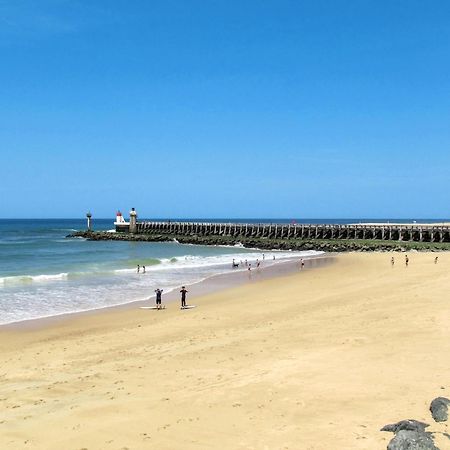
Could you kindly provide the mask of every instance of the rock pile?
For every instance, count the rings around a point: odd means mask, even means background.
[[[433,433],[424,430],[430,425],[411,419],[391,424],[385,425],[381,430],[395,433],[394,438],[388,443],[387,450],[440,450],[435,445],[433,438]],[[444,397],[437,397],[431,402],[430,409],[433,419],[437,422],[442,422],[447,420],[448,416],[448,408],[450,404],[450,400]]]
[[[176,241],[183,244],[210,245],[241,245],[247,248],[256,248],[270,250],[296,250],[300,251],[309,250],[316,250],[328,252],[336,252],[359,251],[363,252],[382,251],[395,251],[402,252],[413,249],[420,250],[438,250],[434,246],[438,244],[431,243],[427,246],[422,243],[400,243],[392,241],[386,242],[387,241],[341,240],[299,239],[278,239],[237,236],[237,237],[218,235],[198,235],[194,233],[181,235],[177,234],[144,233],[140,234],[119,233],[99,231],[79,231],[67,236],[69,238],[82,238],[99,241],[108,240],[158,242]]]

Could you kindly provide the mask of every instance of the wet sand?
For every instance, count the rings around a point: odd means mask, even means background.
[[[395,254],[396,264],[392,269],[388,253],[338,255],[335,263],[316,270],[306,270],[222,289],[227,281],[221,282],[220,290],[190,297],[188,302],[197,304],[196,309],[181,311],[174,302],[164,311],[141,310],[137,307],[117,308],[92,314],[78,315],[39,327],[1,328],[0,333],[0,407],[0,448],[15,449],[210,449],[384,449],[393,435],[378,431],[384,424],[412,417],[431,424],[430,431],[449,432],[447,424],[434,424],[428,412],[429,403],[436,396],[450,397],[450,315],[450,253],[439,253],[439,264],[433,264],[435,253],[411,253],[409,268],[404,267],[403,255]],[[436,443],[441,449],[448,448],[448,438],[439,433]]]

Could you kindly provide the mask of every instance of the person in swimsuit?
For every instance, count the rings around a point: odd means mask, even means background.
[[[181,295],[181,308],[185,308],[186,306],[186,295],[188,291],[186,289],[183,285],[180,291]]]
[[[140,265],[137,265],[137,273],[140,273]]]

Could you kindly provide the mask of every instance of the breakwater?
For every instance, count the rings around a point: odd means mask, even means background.
[[[343,239],[362,240],[428,242],[435,243],[450,242],[450,226],[426,225],[421,225],[382,224],[378,225],[370,224],[362,224],[324,225],[314,224],[310,225],[304,224],[262,224],[179,222],[137,222],[136,227],[136,234],[156,234],[211,236],[227,236],[235,238],[241,237],[246,238],[289,239],[306,239],[339,240]]]
[[[311,225],[293,224],[289,225],[271,224],[206,223],[181,222],[137,222],[136,233],[81,231],[68,236],[71,237],[82,237],[91,240],[111,240],[161,242],[174,240],[184,244],[211,245],[241,245],[248,248],[291,250],[318,250],[334,252],[351,251],[387,251],[426,250],[450,250],[450,227],[429,225],[411,226],[405,225]]]

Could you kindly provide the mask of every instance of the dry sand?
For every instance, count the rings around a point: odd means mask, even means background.
[[[181,312],[174,303],[163,312],[135,309],[80,316],[40,329],[0,330],[0,449],[90,449],[384,449],[393,435],[378,431],[386,423],[412,418],[430,423],[430,430],[449,433],[448,424],[435,424],[428,413],[429,402],[436,396],[450,397],[450,253],[440,253],[438,265],[433,264],[434,254],[410,253],[410,267],[405,268],[403,255],[395,254],[396,266],[390,267],[391,254],[347,254],[338,257],[335,264],[323,268],[237,287],[195,299],[196,309]],[[450,439],[439,433],[436,442],[441,449],[450,448]]]

